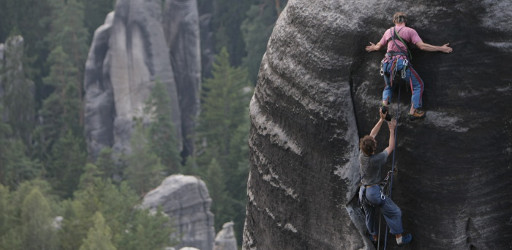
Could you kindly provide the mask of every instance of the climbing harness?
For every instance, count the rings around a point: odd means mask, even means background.
[[[396,27],[390,28],[391,38],[387,41],[391,40],[400,51],[399,52],[393,51],[387,52],[384,59],[381,62],[380,75],[383,76],[386,74],[386,70],[384,68],[385,63],[391,62],[390,75],[390,86],[393,86],[393,81],[397,72],[397,66],[398,58],[395,56],[402,56],[406,58],[403,61],[403,66],[401,70],[401,76],[404,80],[406,77],[407,68],[410,67],[412,68],[410,61],[412,57],[411,53],[406,43],[399,35],[400,30],[396,31]],[[397,37],[400,42],[407,48],[405,52],[398,44],[395,37]]]

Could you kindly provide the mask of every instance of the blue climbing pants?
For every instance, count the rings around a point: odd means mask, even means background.
[[[395,59],[388,62],[382,64],[382,68],[384,72],[384,76],[385,86],[382,99],[384,101],[391,101],[392,95],[393,79],[391,79],[391,72],[394,71],[396,72],[395,81],[402,77],[402,70],[404,66],[404,59]],[[409,65],[406,69],[405,74],[404,80],[409,83],[412,91],[411,103],[415,109],[422,107],[422,97],[424,88],[424,84],[422,80],[416,71]]]
[[[376,214],[377,209],[380,209],[390,230],[391,234],[399,234],[403,233],[402,221],[400,208],[388,197],[383,195],[381,197],[381,189],[379,185],[375,185],[367,188],[366,189],[363,185],[360,189],[361,195],[365,188],[366,190],[366,199],[370,204],[363,202],[363,208],[365,212],[365,219],[366,225],[368,230],[371,235],[378,235],[378,218]]]

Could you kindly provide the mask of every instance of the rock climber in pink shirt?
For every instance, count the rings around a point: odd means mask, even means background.
[[[370,52],[379,50],[387,45],[387,52],[385,57],[382,61],[381,73],[384,77],[386,86],[383,92],[382,102],[383,106],[387,106],[392,96],[392,92],[393,80],[396,73],[400,72],[403,79],[410,84],[412,92],[411,101],[411,107],[409,113],[409,119],[412,120],[423,118],[425,117],[425,112],[420,110],[422,106],[422,97],[424,86],[423,82],[420,77],[410,64],[410,53],[405,43],[415,44],[421,50],[434,52],[438,51],[446,53],[451,53],[453,49],[449,45],[448,43],[441,46],[436,46],[424,43],[415,30],[405,26],[406,20],[406,15],[402,12],[396,12],[393,17],[394,27],[389,28],[384,34],[380,41],[376,44],[370,42],[370,46],[366,46],[366,51]]]

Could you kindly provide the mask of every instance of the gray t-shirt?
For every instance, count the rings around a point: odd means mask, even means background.
[[[360,154],[359,158],[360,162],[360,169],[361,183],[364,185],[370,185],[380,183],[382,179],[382,168],[385,164],[388,156],[388,154],[385,150],[378,154],[375,154],[369,157],[367,156],[360,150]]]

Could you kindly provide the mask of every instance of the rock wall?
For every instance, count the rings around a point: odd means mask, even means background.
[[[170,216],[175,225],[177,231],[175,236],[180,237],[180,244],[174,248],[178,249],[185,247],[194,247],[200,249],[209,250],[213,248],[214,238],[215,234],[214,227],[214,215],[210,212],[211,200],[208,191],[204,182],[196,177],[180,175],[171,175],[164,180],[161,185],[147,194],[143,200],[142,207],[146,208],[155,209],[162,206],[163,212]]]
[[[89,154],[94,159],[104,146],[112,147],[116,152],[130,152],[130,140],[134,117],[149,117],[144,112],[145,104],[156,81],[163,83],[167,88],[171,103],[170,111],[176,131],[179,150],[186,149],[185,156],[193,151],[192,144],[194,121],[199,109],[199,99],[200,75],[199,28],[196,1],[187,1],[169,0],[164,3],[157,0],[120,0],[116,2],[115,12],[109,14],[104,24],[96,30],[90,50],[86,66],[84,85],[85,91],[85,129]]]
[[[236,250],[238,249],[233,227],[234,227],[234,223],[231,221],[232,222],[227,222],[223,225],[222,229],[216,236],[213,250]]]
[[[182,129],[183,133],[183,150],[182,155],[188,156],[194,152],[194,130],[199,112],[200,97],[199,97],[201,78],[201,58],[199,20],[198,9],[196,0],[166,0],[164,10],[163,23],[167,44],[170,49],[170,55],[171,63],[175,73],[175,79],[178,93],[181,116]]]
[[[258,83],[250,105],[251,124],[250,145],[251,166],[248,183],[248,199],[243,249],[374,249],[365,236],[366,230],[355,197],[359,180],[358,167],[358,139],[369,132],[377,121],[381,95],[384,83],[378,72],[384,51],[369,54],[363,49],[370,42],[377,42],[387,28],[392,26],[391,17],[395,11],[408,12],[408,25],[416,29],[425,42],[437,45],[450,42],[455,52],[451,54],[428,53],[413,49],[413,65],[425,82],[424,103],[428,117],[423,121],[409,122],[402,118],[398,130],[396,162],[398,174],[394,181],[393,199],[402,209],[405,230],[415,236],[410,249],[506,249],[512,247],[512,189],[508,188],[512,182],[512,105],[512,71],[503,63],[512,60],[512,3],[489,1],[367,1],[297,0],[290,1],[277,22],[261,64]],[[411,95],[403,85],[399,101],[395,96],[393,110],[400,102],[400,113],[403,118],[409,108]],[[381,150],[387,145],[388,128],[384,125],[377,139]],[[396,243],[390,238],[388,249],[396,249]]]
[[[4,122],[8,122],[13,130],[13,134],[20,136],[26,144],[32,143],[32,132],[35,120],[35,106],[34,102],[35,88],[34,82],[25,76],[25,71],[23,67],[24,55],[24,40],[22,36],[17,35],[8,37],[4,44],[0,43],[0,102],[3,107],[0,117]]]

